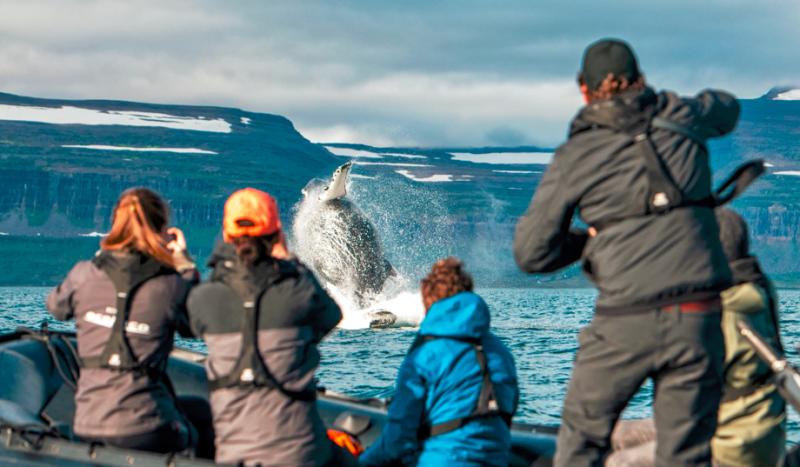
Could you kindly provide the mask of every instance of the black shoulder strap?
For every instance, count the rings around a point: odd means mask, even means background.
[[[652,128],[656,128],[665,130],[680,134],[693,141],[697,144],[706,149],[706,138],[692,128],[679,124],[671,120],[655,116],[651,120],[650,124]]]
[[[145,255],[138,255],[140,259],[139,263],[123,264],[109,252],[101,252],[92,260],[95,265],[106,274],[114,285],[116,296],[116,314],[110,337],[99,356],[83,357],[81,366],[87,368],[104,368],[122,371],[139,370],[152,370],[149,362],[139,362],[133,353],[125,333],[133,297],[142,284],[155,277],[168,274],[175,274],[174,270]]]
[[[217,379],[209,379],[208,384],[209,390],[213,391],[224,388],[240,387],[247,388],[264,387],[276,389],[291,399],[306,401],[314,401],[317,393],[313,387],[302,391],[294,391],[287,389],[275,379],[269,370],[260,353],[258,346],[258,327],[261,308],[261,300],[264,294],[270,286],[292,275],[293,268],[288,268],[277,274],[262,275],[257,271],[249,271],[255,274],[234,274],[227,278],[228,285],[242,298],[243,315],[241,333],[242,338],[240,354],[233,369],[227,374]],[[267,267],[281,267],[273,264]],[[253,294],[250,290],[257,290]]]
[[[741,194],[757,179],[766,172],[766,167],[763,160],[751,160],[737,167],[734,171],[715,191],[716,206],[721,206],[733,200]]]
[[[650,188],[647,202],[643,214],[664,212],[683,202],[683,194],[671,175],[663,160],[657,153],[650,137],[650,127],[648,126],[644,131],[633,136],[634,143],[643,159]]]
[[[416,338],[411,350],[427,342],[437,339],[452,339],[469,344],[474,348],[482,379],[481,389],[475,407],[470,415],[431,425],[427,424],[421,427],[418,434],[420,440],[454,431],[464,426],[471,421],[481,418],[499,417],[503,419],[507,425],[511,425],[512,414],[502,411],[497,401],[494,385],[491,380],[491,375],[489,371],[486,357],[481,340],[476,339],[457,337],[424,335]]]
[[[698,144],[707,152],[705,139],[693,129],[660,117],[652,117],[646,126],[633,132],[627,131],[644,162],[646,173],[650,187],[648,198],[643,207],[640,201],[634,200],[629,214],[621,218],[597,222],[593,227],[599,231],[615,223],[631,218],[662,214],[674,209],[689,207],[704,207],[713,209],[731,201],[743,193],[766,169],[762,160],[749,161],[739,167],[708,197],[697,200],[686,200],[680,188],[674,180],[660,155],[657,153],[650,137],[651,128],[664,129],[682,135]]]

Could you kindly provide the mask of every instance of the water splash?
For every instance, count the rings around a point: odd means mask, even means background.
[[[346,220],[334,211],[326,208],[318,198],[324,189],[325,183],[319,180],[312,180],[304,190],[305,196],[294,208],[292,247],[300,259],[312,258],[326,270],[349,271],[355,274],[352,267],[356,263],[355,250],[348,245],[363,240],[358,238],[345,238],[351,230],[342,225],[340,229],[335,227]],[[361,329],[369,327],[372,313],[378,311],[391,311],[397,318],[395,326],[417,326],[424,315],[421,297],[415,283],[409,280],[400,269],[396,274],[388,278],[379,293],[367,293],[357,290],[355,276],[343,275],[344,279],[337,286],[327,281],[316,271],[322,283],[343,310],[343,319],[339,327],[345,329]],[[325,224],[334,228],[319,229],[320,219]],[[380,211],[385,213],[391,211],[385,208]],[[308,266],[314,268],[314,264],[309,261]],[[377,236],[382,237],[379,230]]]

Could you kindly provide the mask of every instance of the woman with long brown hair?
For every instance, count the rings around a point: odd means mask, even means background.
[[[184,234],[176,227],[168,228],[168,207],[157,194],[147,188],[133,188],[122,193],[114,209],[110,233],[100,242],[100,249],[92,260],[78,262],[60,285],[47,296],[47,308],[57,320],[75,319],[81,367],[75,397],[76,409],[73,429],[76,435],[86,439],[125,448],[166,452],[183,451],[194,443],[198,433],[180,410],[165,371],[167,359],[173,346],[174,331],[190,336],[185,305],[187,294],[198,277],[195,265],[187,255]]]

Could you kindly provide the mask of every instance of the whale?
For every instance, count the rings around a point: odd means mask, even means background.
[[[317,198],[304,201],[312,203],[302,221],[294,224],[294,237],[302,240],[304,246],[301,259],[311,267],[324,282],[345,294],[362,309],[368,307],[381,292],[388,279],[398,273],[385,256],[379,236],[374,225],[366,215],[347,194],[348,179],[352,168],[352,162],[346,162],[334,171],[328,184],[320,190],[319,182],[311,181],[303,191],[304,196]],[[374,312],[376,320],[381,327],[391,324],[391,316],[384,309]]]

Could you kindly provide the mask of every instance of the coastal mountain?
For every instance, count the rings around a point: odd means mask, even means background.
[[[763,95],[760,99],[765,100],[800,100],[800,85],[796,85],[794,86],[780,86],[770,89],[767,93]]]
[[[175,224],[186,227],[196,248],[195,253],[205,257],[218,232],[224,200],[233,190],[247,185],[267,189],[277,196],[286,214],[308,179],[308,174],[332,170],[338,161],[329,152],[303,138],[285,117],[226,108],[164,105],[101,100],[77,101],[42,99],[0,94],[0,253],[6,266],[0,277],[0,283],[41,284],[56,281],[77,258],[89,256],[97,247],[97,237],[108,229],[110,212],[120,192],[132,186],[148,186],[165,195],[170,200]]]
[[[169,199],[175,224],[186,229],[192,251],[202,263],[219,235],[223,202],[233,190],[249,185],[274,193],[281,206],[284,225],[289,226],[305,185],[313,178],[327,179],[336,166],[350,159],[355,162],[349,194],[376,224],[391,262],[407,277],[418,278],[434,259],[451,254],[462,256],[484,286],[510,286],[534,283],[545,285],[583,284],[576,266],[556,275],[531,278],[517,272],[510,254],[515,219],[524,211],[553,153],[553,148],[381,148],[349,143],[314,144],[303,137],[285,117],[230,108],[147,104],[117,101],[40,99],[0,93],[0,251],[5,265],[0,284],[54,284],[78,258],[90,256],[97,247],[98,237],[109,228],[109,214],[120,191],[138,184],[154,188]],[[800,173],[800,101],[787,99],[797,87],[775,88],[759,99],[743,100],[742,120],[735,134],[710,144],[717,181],[746,159],[763,158],[770,164],[770,172],[735,203],[752,224],[755,248],[772,274],[787,283],[800,279],[800,269],[795,263],[800,235],[800,217],[797,213]]]

